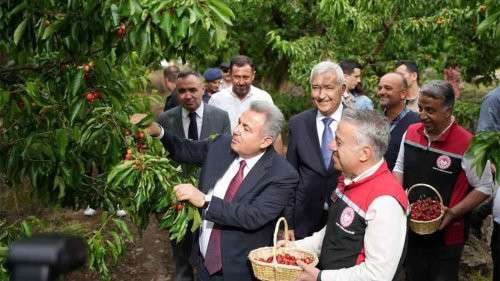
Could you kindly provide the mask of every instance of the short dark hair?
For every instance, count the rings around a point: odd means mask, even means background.
[[[448,107],[454,107],[455,98],[454,91],[452,85],[448,81],[442,80],[433,80],[421,86],[421,95],[428,96],[435,99],[439,99],[443,100],[443,104]]]
[[[396,68],[402,65],[406,66],[409,72],[414,73],[416,73],[418,78],[420,76],[419,73],[419,69],[417,64],[416,63],[416,62],[408,60],[401,60],[396,63]]]
[[[181,79],[191,75],[196,77],[203,81],[204,80],[202,76],[199,72],[190,69],[187,69],[180,71],[177,76],[177,79]]]
[[[353,60],[343,60],[339,65],[342,69],[343,73],[349,75],[353,73],[354,69],[358,68],[359,69],[360,69],[361,71],[362,67],[357,61]]]
[[[234,65],[235,65],[239,67],[244,67],[242,66],[249,65],[254,71],[254,65],[252,59],[247,56],[243,55],[237,55],[231,59],[229,68],[231,71]]]
[[[171,65],[163,69],[163,73],[164,79],[166,79],[171,82],[175,82],[180,71],[179,67],[175,65]]]

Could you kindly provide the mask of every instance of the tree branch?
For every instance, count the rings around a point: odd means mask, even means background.
[[[399,8],[396,8],[393,14],[389,19],[389,20],[383,23],[383,33],[376,46],[372,51],[371,53],[364,56],[364,61],[368,64],[373,64],[375,61],[375,56],[382,51],[389,36],[392,28],[396,22],[396,21],[399,16],[400,12]]]

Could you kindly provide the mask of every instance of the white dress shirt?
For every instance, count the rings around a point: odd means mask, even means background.
[[[195,111],[196,115],[197,131],[198,139],[200,139],[202,124],[204,106],[202,101],[200,105]],[[186,138],[188,138],[188,134],[190,121],[189,114],[191,112],[187,111],[184,107],[181,107],[182,121],[183,128],[184,132]]]
[[[264,152],[251,158],[245,159],[239,157],[234,160],[230,165],[224,174],[216,183],[213,189],[209,191],[205,197],[208,202],[212,196],[214,196],[223,199],[225,195],[231,181],[234,178],[238,171],[240,166],[240,161],[244,160],[246,161],[246,165],[243,171],[244,178],[248,175],[249,171],[253,168],[260,158],[263,156]],[[207,220],[203,220],[200,230],[199,245],[200,251],[204,257],[205,255],[212,230],[215,223]],[[207,210],[211,207],[209,206],[206,210]]]
[[[238,125],[239,119],[242,113],[248,109],[253,101],[266,101],[272,104],[274,103],[270,95],[265,91],[251,85],[249,93],[241,100],[237,95],[232,92],[232,87],[224,89],[211,96],[208,104],[215,106],[227,112],[230,120],[231,130],[232,132],[237,125]]]
[[[403,250],[406,237],[407,225],[407,218],[403,209],[397,200],[391,196],[380,196],[373,201],[368,208],[366,215],[366,220],[367,226],[365,230],[364,240],[365,260],[361,263],[352,267],[335,270],[325,270],[321,271],[321,281],[349,281],[378,280],[392,280],[398,266]],[[322,244],[326,230],[326,226],[311,236],[294,242],[295,246],[313,251],[320,256]],[[353,179],[346,179],[346,183],[356,182],[367,177],[372,175],[382,165],[383,159],[376,164],[358,176]]]
[[[338,124],[342,116],[343,105],[344,104],[340,103],[336,111],[329,116],[322,115],[318,110],[316,118],[316,124],[318,135],[319,145],[321,146],[322,142],[323,132],[325,128],[324,122],[322,121],[325,117],[329,117],[333,119],[333,122],[331,122],[329,127],[330,127],[333,133],[333,138],[335,138],[335,133],[338,126]]]

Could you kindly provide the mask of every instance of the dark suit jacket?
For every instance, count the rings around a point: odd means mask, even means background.
[[[246,255],[253,249],[271,245],[276,220],[283,211],[298,181],[298,176],[294,168],[271,147],[264,154],[244,179],[232,202],[228,203],[218,197],[212,197],[210,204],[204,215],[204,219],[212,221],[222,228],[222,259],[224,280],[252,280],[252,270]],[[204,194],[213,189],[216,183],[224,174],[232,162],[238,157],[231,149],[231,137],[223,134],[212,140],[208,139],[196,142],[176,137],[166,131],[161,141],[168,150],[172,158],[176,161],[194,164],[202,166],[199,185]],[[199,253],[199,247],[196,238],[193,259],[198,266],[204,266]]]
[[[230,123],[227,112],[211,105],[204,104],[201,133],[200,134],[200,140],[205,139],[209,137],[213,134],[231,134]],[[177,136],[187,138],[184,131],[182,121],[182,108],[180,105],[160,114],[157,121],[161,126],[165,128],[171,133]]]
[[[397,124],[390,133],[390,138],[387,151],[384,156],[388,166],[388,169],[392,171],[395,165],[399,151],[402,138],[403,135],[406,131],[409,125],[420,122],[419,115],[415,112],[409,111]]]
[[[287,159],[297,170],[299,174],[299,183],[296,189],[294,200],[287,208],[286,216],[293,226],[296,238],[304,238],[321,229],[326,221],[322,221],[322,216],[324,216],[324,202],[330,203],[330,198],[331,192],[335,190],[339,173],[333,169],[333,160],[332,165],[329,169],[325,169],[322,158],[316,124],[317,109],[310,109],[292,117],[289,122],[289,129]]]
[[[177,96],[178,95],[176,90],[174,89],[171,93],[166,99],[164,107],[164,111],[167,111],[179,105],[178,99]]]

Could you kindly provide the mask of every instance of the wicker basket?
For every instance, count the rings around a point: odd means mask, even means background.
[[[297,266],[278,264],[276,260],[276,255],[287,253],[298,258],[302,258],[309,257],[313,259],[311,265],[315,266],[318,264],[319,260],[315,253],[302,249],[282,247],[276,248],[278,230],[282,221],[284,224],[285,229],[284,231],[286,240],[289,241],[288,226],[285,218],[282,217],[277,221],[273,237],[274,247],[262,247],[254,250],[249,253],[248,257],[251,262],[254,274],[257,279],[265,281],[294,281],[303,271],[301,267]],[[271,256],[274,256],[272,264],[258,260],[260,257],[265,259]]]
[[[426,235],[431,234],[437,231],[440,225],[444,215],[444,209],[445,208],[441,207],[441,212],[440,216],[432,220],[428,221],[422,221],[411,219],[410,215],[410,227],[412,231],[418,234],[422,235]],[[435,194],[441,205],[443,205],[443,201],[441,196],[439,192],[435,188],[427,184],[419,183],[410,187],[407,191],[408,197],[410,201],[410,213],[411,211],[411,207],[414,202],[418,199],[422,199],[423,198],[418,198],[414,200],[411,200],[411,192],[419,188],[425,188],[431,190]],[[426,196],[429,197],[431,196]]]

